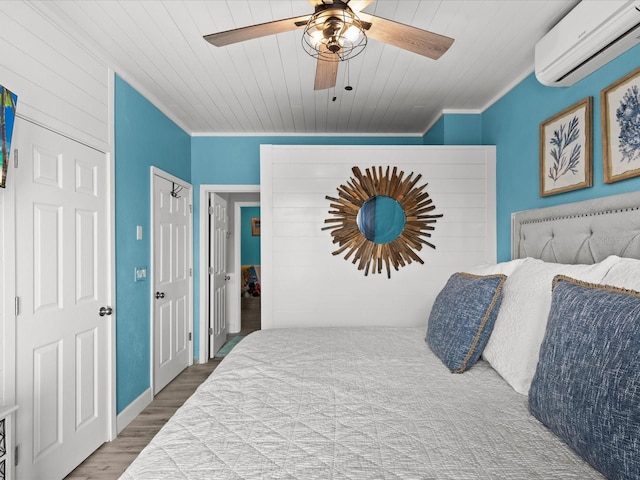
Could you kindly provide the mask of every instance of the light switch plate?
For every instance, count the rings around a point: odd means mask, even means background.
[[[145,267],[136,267],[135,270],[135,280],[136,282],[145,281],[147,277],[147,268]]]

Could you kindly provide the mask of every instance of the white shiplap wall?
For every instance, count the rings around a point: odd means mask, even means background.
[[[17,115],[104,152],[112,152],[110,125],[111,119],[110,92],[111,74],[106,64],[100,61],[70,38],[66,32],[56,26],[29,3],[24,1],[0,1],[0,83],[18,95]],[[7,180],[8,188],[0,192],[0,405],[12,404],[15,400],[15,317],[14,313],[15,277],[14,273],[15,229],[13,201],[14,195],[12,182],[15,174],[10,166]]]
[[[109,99],[108,95],[109,73],[107,66],[81,47],[63,31],[26,1],[1,1],[0,6],[0,50],[1,54],[0,69],[0,83],[18,95],[17,113],[20,115],[103,151],[107,151],[109,130]]]
[[[329,326],[354,326],[373,325],[424,326],[435,297],[451,274],[478,264],[496,262],[495,216],[495,147],[369,146],[285,146],[263,145],[261,149],[262,309],[262,328]],[[435,212],[445,216],[437,221],[432,239],[437,249],[423,248],[420,255],[426,264],[414,263],[397,271],[388,279],[385,273],[366,276],[350,262],[331,254],[336,248],[328,231],[321,231],[330,210],[326,195],[337,196],[336,188],[352,177],[352,166],[366,167],[394,165],[406,173],[421,173],[436,207]]]

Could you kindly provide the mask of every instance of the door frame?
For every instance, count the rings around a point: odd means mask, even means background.
[[[208,205],[209,195],[215,193],[219,194],[238,193],[260,193],[260,184],[235,184],[231,185],[217,184],[201,184],[199,195],[199,245],[198,249],[199,255],[198,265],[199,277],[199,296],[198,300],[199,310],[199,339],[198,343],[199,347],[198,363],[207,363],[208,358],[208,271],[205,260],[208,259],[208,245],[209,239],[208,224],[209,220]],[[234,248],[239,245],[239,239],[237,235],[234,235]],[[234,233],[236,228],[234,224]]]
[[[108,349],[110,357],[109,362],[110,374],[109,393],[110,405],[109,409],[110,415],[108,436],[110,441],[114,440],[119,432],[117,426],[117,372],[116,359],[117,355],[116,332],[117,317],[116,286],[116,260],[115,243],[116,217],[115,213],[116,205],[116,196],[115,181],[116,175],[115,166],[115,73],[110,67],[108,73],[108,109],[107,113],[109,129],[107,150],[105,154],[105,159],[108,163],[107,167],[109,184],[107,188],[109,196],[109,205],[110,213],[108,238],[109,252],[110,257],[109,262],[110,269],[109,274],[109,305],[113,306],[113,312],[109,319],[110,323],[109,334],[110,345]]]
[[[188,367],[193,364],[194,341],[193,337],[194,325],[193,267],[193,185],[190,183],[155,166],[150,166],[150,223],[149,227],[150,249],[150,261],[148,269],[150,314],[149,322],[150,334],[150,391],[153,399],[154,395],[154,358],[155,353],[154,342],[154,331],[155,305],[153,293],[155,250],[154,228],[155,216],[154,177],[157,176],[176,183],[184,187],[188,186],[190,211],[188,229],[189,234],[191,241],[186,243],[189,249],[188,256],[188,260],[190,272],[189,279],[189,300],[190,309],[187,321],[189,328],[188,333],[192,336],[189,342],[188,363]]]
[[[6,187],[0,190],[0,223],[3,227],[0,233],[0,303],[0,329],[3,329],[4,337],[3,350],[0,354],[0,367],[5,367],[0,375],[0,381],[4,380],[4,385],[0,385],[0,403],[7,407],[16,405],[17,389],[17,367],[16,363],[17,349],[17,338],[16,331],[17,327],[16,304],[16,248],[15,179],[15,153],[10,153]],[[7,478],[11,478],[15,468],[14,464],[8,464]],[[15,429],[16,414],[14,411],[11,421]],[[16,118],[24,118],[16,113]],[[15,149],[15,141],[11,146]],[[7,457],[11,458],[12,452]]]

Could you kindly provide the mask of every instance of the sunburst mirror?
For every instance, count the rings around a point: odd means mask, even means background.
[[[364,175],[358,167],[352,167],[353,177],[338,187],[338,197],[325,196],[331,203],[329,213],[332,217],[325,220],[326,226],[321,230],[329,230],[339,248],[332,253],[338,255],[346,252],[344,257],[346,261],[353,257],[352,263],[367,276],[369,272],[380,273],[385,269],[390,279],[392,266],[396,271],[414,261],[424,264],[418,253],[425,245],[435,249],[435,245],[428,241],[437,219],[443,214],[433,214],[435,206],[426,190],[427,184],[416,186],[423,175],[410,173],[406,178],[403,171],[398,172],[397,167],[387,167],[383,174],[383,166],[366,168]]]

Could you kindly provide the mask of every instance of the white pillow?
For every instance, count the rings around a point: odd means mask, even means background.
[[[640,260],[629,258],[620,258],[616,264],[611,267],[600,283],[612,286],[631,290],[640,291]]]
[[[476,266],[466,271],[466,273],[470,273],[476,275],[487,276],[485,275],[503,274],[508,276],[512,274],[514,270],[524,263],[529,258],[523,258],[494,264],[485,264]]]
[[[545,332],[547,320],[551,304],[552,288],[552,280],[556,275],[561,274],[592,283],[599,283],[619,257],[610,257],[599,263],[592,265],[569,265],[545,262],[537,259],[529,259],[518,267],[507,279],[503,288],[503,299],[493,331],[482,356],[517,392],[527,395],[537,366],[539,351]]]

